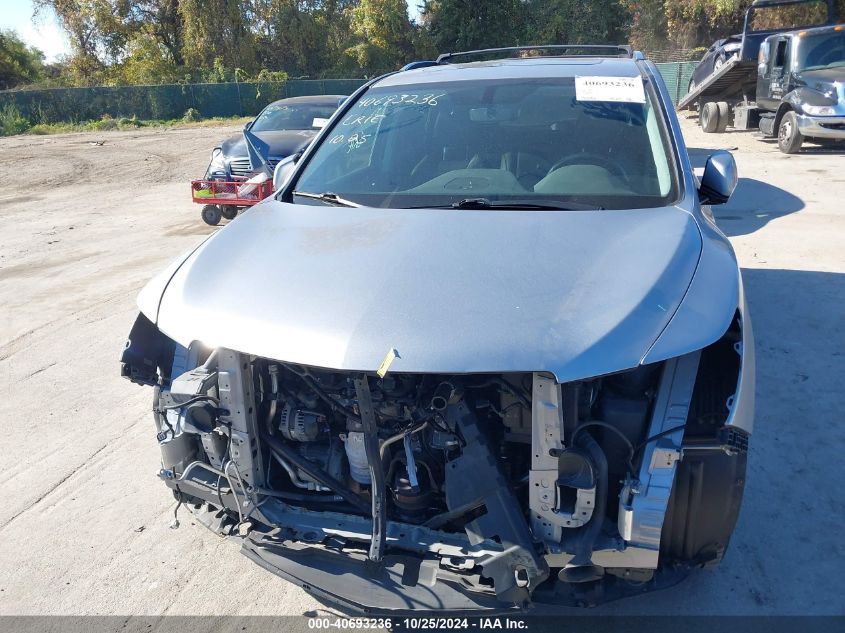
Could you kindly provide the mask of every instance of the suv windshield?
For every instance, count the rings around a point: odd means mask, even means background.
[[[294,191],[294,201],[315,203],[315,194],[329,193],[348,202],[369,206],[398,208],[448,206],[506,207],[510,200],[515,208],[637,208],[667,205],[674,195],[675,180],[660,110],[655,108],[650,90],[645,90],[645,103],[577,100],[574,78],[479,80],[372,89],[365,93],[327,136],[304,169]]]
[[[337,108],[331,105],[295,105],[271,104],[258,115],[250,129],[252,132],[266,131],[319,129],[333,114]]]
[[[796,62],[798,69],[809,70],[835,66],[845,66],[845,31],[841,31],[799,38],[798,52]]]

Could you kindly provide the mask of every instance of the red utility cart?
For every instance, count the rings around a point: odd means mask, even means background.
[[[191,180],[192,202],[204,205],[201,212],[202,218],[206,223],[213,226],[219,224],[221,218],[232,219],[237,215],[239,208],[251,206],[270,196],[273,192],[273,183],[271,179],[256,183],[249,183],[246,177],[232,176],[230,180]]]

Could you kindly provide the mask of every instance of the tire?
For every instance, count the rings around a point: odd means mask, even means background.
[[[803,143],[804,138],[798,128],[797,117],[794,111],[788,111],[783,115],[778,126],[778,146],[781,152],[788,154],[793,154],[798,153]]]
[[[660,549],[661,564],[678,562],[710,567],[719,564],[724,556],[738,517],[745,485],[747,453],[727,454],[721,451],[690,451],[684,454],[683,459],[679,462],[662,530]]]
[[[221,209],[215,205],[209,204],[203,207],[201,213],[202,218],[205,223],[212,226],[218,225],[222,217]]]
[[[726,60],[721,57],[720,57],[715,60],[714,65],[714,74],[719,72],[720,69],[725,65],[726,61]]]
[[[715,133],[719,125],[719,110],[717,104],[714,102],[708,102],[703,105],[699,116],[699,120],[702,130],[706,133]]]
[[[238,210],[237,206],[231,205],[224,205],[220,207],[220,212],[223,218],[227,220],[233,220],[237,216]]]
[[[716,128],[716,133],[724,133],[726,130],[730,122],[731,116],[729,104],[725,102],[717,102],[716,104],[718,112],[718,122]]]

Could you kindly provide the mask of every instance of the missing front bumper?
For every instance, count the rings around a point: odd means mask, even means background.
[[[441,578],[435,561],[408,556],[387,555],[380,566],[373,566],[363,553],[358,557],[332,551],[320,546],[288,542],[273,543],[259,539],[248,538],[243,541],[242,553],[263,568],[300,587],[320,599],[339,606],[348,612],[369,615],[398,615],[424,611],[432,611],[454,615],[526,613],[533,604],[575,607],[590,607],[613,600],[671,587],[686,578],[692,567],[679,565],[660,569],[649,582],[630,582],[620,578],[608,576],[598,582],[572,585],[560,582],[553,576],[533,592],[531,602],[520,606],[502,604],[493,593],[474,592],[461,584],[459,580]]]

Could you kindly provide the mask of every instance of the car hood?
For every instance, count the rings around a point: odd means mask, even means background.
[[[374,371],[392,348],[398,352],[390,371],[459,373],[472,372],[551,371],[561,382],[636,367],[677,310],[693,277],[701,251],[702,236],[692,215],[676,207],[622,211],[578,211],[402,210],[291,205],[270,200],[246,212],[194,251],[167,284],[158,311],[158,328],[183,346],[195,341],[283,361],[346,370]]]
[[[319,130],[285,130],[281,131],[268,131],[254,132],[255,135],[268,144],[270,156],[274,158],[284,158],[307,146]],[[225,140],[220,146],[225,157],[239,157],[248,155],[246,143],[242,134],[237,134]]]

